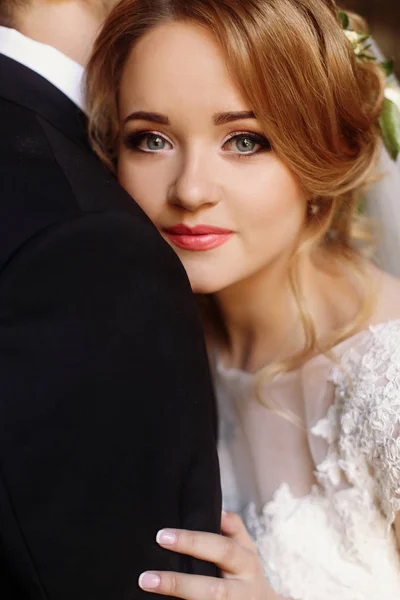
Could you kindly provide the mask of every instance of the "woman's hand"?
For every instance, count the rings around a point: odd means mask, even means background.
[[[182,530],[161,530],[157,536],[157,542],[164,548],[216,564],[221,570],[223,579],[170,572],[147,572],[142,574],[139,579],[139,585],[143,590],[167,596],[171,596],[187,600],[274,600],[278,598],[269,586],[265,577],[254,545],[240,517],[233,513],[223,513],[221,525],[222,535]]]

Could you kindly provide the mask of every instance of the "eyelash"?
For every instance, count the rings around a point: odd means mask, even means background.
[[[224,142],[223,146],[237,138],[248,139],[252,141],[259,146],[258,150],[248,153],[232,152],[231,154],[240,159],[245,158],[249,158],[262,152],[266,152],[272,149],[271,145],[267,138],[259,134],[242,131],[238,131],[232,133],[228,139]],[[123,142],[126,147],[132,151],[150,154],[156,154],[156,151],[147,151],[139,149],[138,144],[148,136],[154,135],[166,139],[163,135],[155,131],[141,130],[124,136]]]
[[[260,134],[253,133],[244,131],[238,131],[231,134],[229,138],[225,141],[224,145],[230,142],[235,139],[248,139],[252,141],[259,146],[259,149],[253,152],[249,153],[232,153],[236,157],[240,159],[245,158],[249,158],[258,154],[264,152],[270,151],[272,148],[270,143],[266,137]]]

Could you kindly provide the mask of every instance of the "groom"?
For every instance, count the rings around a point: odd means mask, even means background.
[[[91,44],[105,14],[109,0],[1,0],[0,7],[0,594],[1,600],[122,600],[156,597],[138,590],[137,579],[143,570],[158,569],[213,574],[213,567],[158,548],[155,539],[157,530],[166,526],[219,531],[220,505],[212,394],[203,341],[191,293],[183,268],[134,201],[125,193],[92,153],[87,141],[80,83]]]

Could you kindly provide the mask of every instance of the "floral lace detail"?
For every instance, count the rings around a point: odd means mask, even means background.
[[[293,496],[288,485],[284,482],[277,490],[272,500],[265,505],[261,515],[257,514],[255,505],[251,504],[244,515],[246,524],[257,546],[267,578],[279,596],[296,600],[372,600],[380,597],[400,600],[400,559],[395,535],[391,525],[400,506],[400,320],[369,328],[361,345],[344,353],[339,363],[331,369],[330,380],[335,386],[334,402],[330,407],[326,416],[311,429],[311,433],[326,440],[329,447],[325,459],[318,465],[315,473],[318,483],[309,495],[299,498]]]
[[[315,475],[320,485],[328,491],[331,491],[339,486],[342,478],[342,471],[336,443],[339,436],[340,426],[338,410],[336,406],[332,405],[329,409],[326,418],[320,419],[317,423],[311,430],[311,434],[324,438],[328,443],[328,450],[327,455],[324,461],[318,465]]]
[[[340,465],[349,481],[354,485],[368,491],[379,503],[387,519],[388,526],[392,525],[396,513],[400,508],[400,330],[400,322],[394,321],[389,323],[370,328],[367,343],[362,353],[351,348],[341,359],[341,364],[332,370],[331,379],[336,387],[335,406],[340,413],[340,431],[338,446],[341,458]]]
[[[384,522],[378,509],[365,502],[365,492],[356,488],[350,488],[337,492],[334,497],[334,511],[330,499],[325,496],[319,488],[315,487],[310,495],[300,498],[293,497],[287,484],[282,484],[271,501],[264,508],[261,516],[257,515],[254,504],[249,506],[245,518],[246,524],[256,544],[266,576],[277,595],[293,600],[375,600],[380,597],[400,600],[400,561],[393,532],[388,536]],[[348,536],[342,536],[344,529]]]

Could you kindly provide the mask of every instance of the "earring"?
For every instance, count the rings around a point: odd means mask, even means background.
[[[313,217],[314,216],[319,212],[320,208],[320,207],[316,200],[315,199],[311,199],[313,200],[309,201],[307,209],[308,215],[309,217]]]

